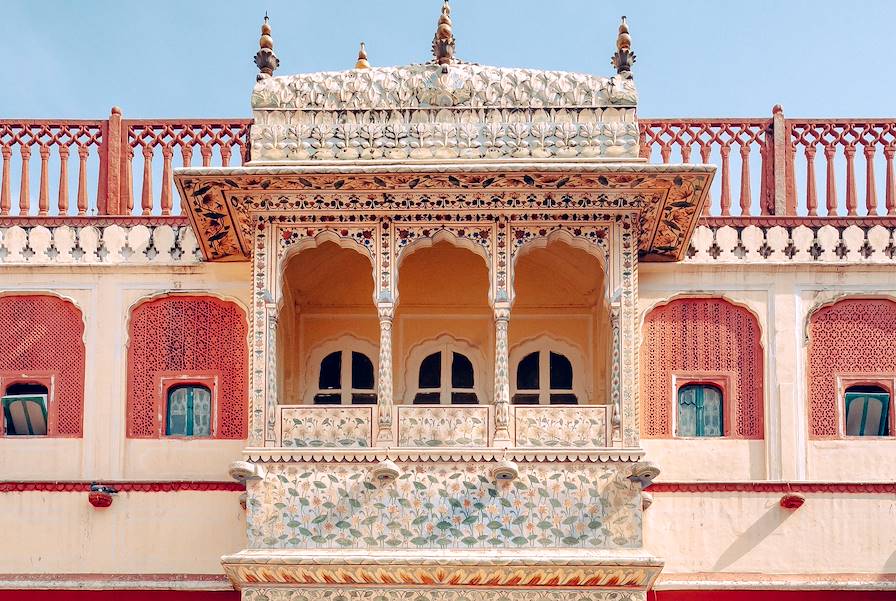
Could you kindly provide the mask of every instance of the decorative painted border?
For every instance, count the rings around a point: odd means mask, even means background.
[[[866,482],[862,483],[854,482],[700,482],[654,482],[648,490],[652,493],[685,493],[718,492],[773,493],[803,492],[818,493],[877,494],[896,494],[896,482]]]
[[[393,448],[345,449],[333,448],[325,449],[249,448],[244,450],[245,459],[260,463],[311,462],[330,462],[359,463],[385,460],[419,462],[447,462],[498,461],[505,459],[521,462],[537,463],[566,462],[586,462],[591,463],[622,462],[629,463],[643,460],[643,449],[610,449],[590,450],[586,449],[560,450],[553,448],[513,448],[507,449],[495,447],[471,449],[456,447],[434,447],[430,449],[417,448],[405,449]]]
[[[163,591],[234,591],[233,585],[224,574],[190,574],[174,573],[170,574],[96,573],[64,573],[62,574],[0,574],[0,590],[15,590],[96,591],[110,590],[123,591],[138,591],[142,590]]]
[[[262,584],[314,585],[324,584],[331,586],[405,585],[426,587],[435,586],[492,587],[574,589],[598,588],[641,589],[648,588],[661,569],[661,563],[647,564],[631,561],[642,565],[624,565],[624,560],[603,565],[599,561],[568,563],[564,565],[515,562],[511,565],[495,565],[480,561],[470,561],[463,564],[447,564],[443,558],[437,566],[425,560],[408,561],[352,563],[341,561],[323,564],[309,562],[299,563],[284,563],[271,558],[261,563],[233,563],[234,558],[225,556],[222,560],[226,574],[239,586],[252,586]]]
[[[112,481],[98,480],[96,481],[9,481],[0,482],[0,493],[19,492],[89,492],[91,486],[98,483],[113,488],[118,492],[171,492],[194,491],[212,491],[245,492],[245,485],[235,482],[209,481]]]
[[[754,590],[774,591],[783,590],[818,591],[824,590],[839,591],[844,590],[855,591],[896,590],[896,574],[845,573],[779,574],[762,574],[760,578],[754,573],[723,573],[699,572],[686,574],[661,574],[654,584],[653,589],[660,591],[697,590],[703,591]]]

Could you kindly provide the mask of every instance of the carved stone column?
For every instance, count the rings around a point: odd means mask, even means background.
[[[394,444],[395,438],[393,428],[393,375],[392,352],[392,329],[394,314],[394,303],[379,303],[378,312],[380,328],[380,338],[377,401],[377,416],[378,430],[377,443],[381,446],[389,446]]]
[[[266,332],[265,399],[266,406],[265,415],[265,446],[280,444],[276,439],[276,422],[278,418],[277,405],[279,404],[278,391],[277,357],[278,353],[277,340],[278,318],[277,306],[273,303],[269,303],[266,307]]]
[[[506,302],[497,302],[494,307],[495,323],[495,371],[494,402],[495,417],[494,444],[499,445],[509,445],[510,441],[509,427],[510,423],[510,398],[508,330],[510,314],[510,304]]]

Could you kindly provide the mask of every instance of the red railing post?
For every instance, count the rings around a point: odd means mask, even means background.
[[[796,215],[795,207],[788,207],[787,156],[787,150],[790,144],[785,118],[781,105],[775,105],[772,110],[772,144],[773,150],[772,165],[773,185],[772,189],[773,201],[773,214],[778,215]]]
[[[109,119],[103,124],[102,139],[102,146],[100,150],[100,173],[97,197],[97,213],[101,215],[118,215],[123,214],[121,206],[121,192],[122,180],[121,176],[122,154],[122,123],[121,108],[112,106]]]

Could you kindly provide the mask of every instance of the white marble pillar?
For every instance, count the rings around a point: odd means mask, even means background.
[[[377,422],[378,426],[377,445],[382,446],[390,446],[394,444],[395,440],[393,428],[393,375],[392,352],[392,329],[394,313],[394,305],[390,303],[380,303],[378,307],[380,330],[379,363],[378,372],[377,403]]]
[[[510,444],[510,393],[509,370],[509,353],[508,332],[510,313],[510,304],[506,302],[497,302],[494,309],[495,323],[495,371],[494,404],[495,417],[493,442],[499,446],[505,446]]]

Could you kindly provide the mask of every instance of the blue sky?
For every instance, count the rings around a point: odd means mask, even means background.
[[[896,13],[896,1],[774,1],[454,0],[452,13],[459,57],[483,64],[569,70],[608,75],[619,15],[628,15],[638,61],[634,71],[641,95],[640,114],[652,117],[767,116],[778,102],[790,117],[867,117],[896,115],[896,67],[892,27]],[[121,106],[126,117],[249,117],[248,101],[256,70],[252,62],[265,9],[271,17],[281,74],[353,67],[359,40],[365,40],[372,65],[405,64],[427,60],[441,0],[202,0],[103,1],[4,0],[0,8],[0,118],[104,118],[113,104]]]

